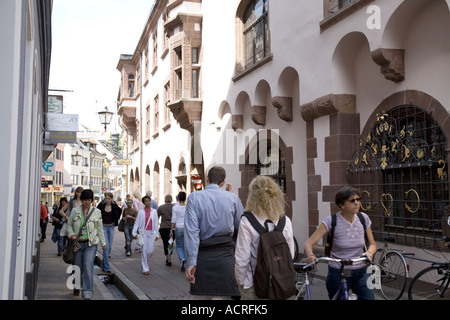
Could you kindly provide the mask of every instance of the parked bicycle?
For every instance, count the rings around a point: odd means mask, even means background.
[[[386,300],[398,300],[403,294],[406,287],[408,275],[408,266],[403,255],[414,255],[411,253],[401,253],[397,250],[389,249],[388,244],[396,241],[392,238],[384,238],[385,242],[383,248],[379,248],[376,252],[373,258],[373,262],[379,269],[379,273],[375,276],[379,276],[380,289],[383,296]]]
[[[414,258],[414,259],[430,263],[431,265],[422,270],[412,279],[408,292],[408,296],[409,300],[450,300],[450,290],[448,290],[450,282],[450,262],[434,261],[424,259]],[[450,242],[450,238],[444,236],[444,242]],[[450,217],[449,219],[449,226],[450,224]]]
[[[298,292],[295,299],[300,300],[306,299],[311,300],[310,285],[310,279],[309,274],[315,269],[315,265],[321,262],[327,262],[332,261],[340,263],[341,283],[338,290],[334,296],[333,296],[332,300],[357,300],[357,295],[353,293],[350,293],[350,289],[347,284],[347,281],[344,274],[344,270],[345,266],[349,266],[356,262],[365,261],[369,261],[366,256],[362,256],[362,257],[350,259],[338,259],[327,257],[321,257],[317,258],[314,262],[308,264],[302,263],[294,262],[294,267],[298,273],[304,272],[304,276],[300,281],[297,281],[296,286]]]

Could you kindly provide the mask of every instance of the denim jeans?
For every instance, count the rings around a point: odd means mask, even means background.
[[[178,226],[175,230],[176,249],[178,257],[179,257],[180,261],[188,259],[187,258],[186,251],[184,245],[184,228],[178,228]]]
[[[103,260],[101,264],[101,269],[105,271],[110,271],[109,259],[109,255],[110,255],[113,242],[115,228],[113,224],[112,226],[103,226],[103,229],[106,241],[106,248],[103,252]]]
[[[52,238],[51,238],[53,242],[57,243],[57,253],[60,254],[64,246],[67,241],[67,237],[63,236],[63,237],[60,236],[61,228],[54,228],[52,235]]]
[[[130,226],[126,224],[124,226],[125,245],[125,251],[127,252],[131,252],[131,245],[133,238],[132,234],[133,226],[134,225]]]
[[[347,285],[350,290],[358,296],[358,300],[373,300],[375,299],[373,290],[367,287],[367,282],[370,276],[367,272],[367,267],[363,267],[356,270],[351,270],[351,276],[345,277],[347,281]],[[327,276],[326,285],[328,291],[329,299],[331,300],[338,290],[341,284],[341,275],[340,270],[335,268],[329,267]],[[337,299],[339,300],[343,297],[341,296]]]
[[[94,283],[93,277],[94,273],[93,267],[94,265],[97,249],[97,245],[89,246],[89,242],[80,242],[81,248],[76,254],[74,260],[74,265],[77,265],[80,269],[81,275],[82,297],[92,299]]]

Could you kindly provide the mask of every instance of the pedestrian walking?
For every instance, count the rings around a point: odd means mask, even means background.
[[[69,206],[71,211],[74,208],[82,205],[82,202],[80,198],[81,194],[84,189],[84,188],[80,186],[75,189],[73,199],[72,197],[69,201]]]
[[[132,252],[131,251],[131,245],[133,238],[132,232],[137,216],[138,212],[133,206],[133,202],[131,198],[128,198],[125,207],[122,212],[122,218],[125,222],[124,226],[125,248],[126,256],[131,256]]]
[[[122,213],[122,211],[118,205],[114,202],[113,195],[111,192],[104,192],[104,200],[96,207],[101,211],[103,226],[103,231],[105,236],[106,242],[106,248],[103,252],[103,259],[101,265],[101,269],[106,272],[111,273],[109,261],[114,237],[115,228],[118,224],[118,221]]]
[[[94,282],[93,277],[94,272],[93,269],[98,245],[99,243],[104,251],[106,248],[106,242],[103,230],[102,218],[100,210],[92,206],[94,199],[93,190],[87,189],[82,191],[80,198],[82,205],[74,208],[71,212],[67,225],[67,236],[73,240],[78,239],[80,246],[79,251],[75,254],[74,265],[78,266],[81,272],[82,297],[86,300],[91,300],[93,295]],[[79,295],[80,288],[74,288],[74,295]],[[81,230],[81,236],[77,236]]]
[[[239,222],[244,210],[243,206],[239,198],[234,193],[220,189],[225,183],[226,173],[225,169],[219,166],[214,166],[208,172],[206,179],[206,189],[190,194],[187,200],[185,222],[185,246],[187,254],[187,261],[186,278],[190,283],[190,293],[203,299],[214,296],[225,299],[239,294],[234,272],[235,260],[234,254],[235,246],[233,236],[239,227]]]
[[[144,209],[145,206],[144,205],[142,202],[142,198],[141,193],[139,190],[134,190],[133,193],[133,206],[138,212],[143,209]],[[141,247],[135,242],[135,252],[139,252],[141,251]]]
[[[144,205],[144,209],[140,210],[133,228],[133,236],[135,240],[138,234],[142,235],[144,242],[141,248],[141,261],[142,271],[145,275],[149,275],[151,273],[149,271],[148,260],[153,253],[154,249],[154,243],[158,238],[158,218],[157,211],[151,207],[151,200],[149,196],[145,196],[141,199]]]
[[[153,199],[152,195],[152,191],[148,190],[150,191],[146,191],[146,196],[150,197],[151,199],[151,208],[155,209],[156,211],[158,208],[159,207],[157,202]]]
[[[187,257],[185,248],[184,243],[184,225],[186,206],[186,193],[182,191],[177,195],[178,203],[172,209],[172,215],[170,233],[170,238],[175,238],[176,244],[176,249],[180,262],[180,267],[181,271],[185,271],[185,265]]]
[[[245,210],[251,212],[263,227],[267,219],[273,222],[267,224],[271,232],[277,223],[285,214],[285,195],[276,182],[270,177],[261,175],[254,178],[249,185],[249,194],[246,203]],[[259,299],[255,294],[253,277],[257,263],[257,254],[259,245],[260,235],[256,229],[251,224],[244,214],[241,220],[238,232],[235,255],[236,260],[235,269],[235,273],[242,299],[247,300]],[[291,252],[291,256],[294,256],[295,247],[291,220],[286,215],[286,222],[282,232],[285,238]]]
[[[61,234],[62,229],[65,223],[67,223],[68,217],[70,210],[68,200],[66,197],[62,197],[59,201],[60,205],[56,207],[52,215],[52,217],[54,228],[52,235],[52,241],[57,244],[57,255],[60,256],[63,248],[67,240],[65,233]]]
[[[172,202],[173,200],[172,196],[169,194],[165,196],[165,203],[157,208],[157,212],[160,219],[160,224],[159,231],[163,244],[164,253],[166,257],[166,266],[172,266],[171,257],[171,252],[169,252],[168,248],[170,236],[171,226],[172,213],[172,209],[174,205]]]
[[[44,242],[44,241],[46,238],[46,231],[48,220],[48,210],[46,206],[42,204],[42,200],[40,203],[40,223],[41,235],[40,242]]]

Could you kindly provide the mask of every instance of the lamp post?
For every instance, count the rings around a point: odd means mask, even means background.
[[[104,125],[105,130],[106,132],[107,125],[110,124],[112,117],[114,113],[108,110],[108,109],[105,105],[105,109],[102,111],[98,112],[98,113],[100,120],[101,124]]]
[[[81,161],[82,155],[81,156],[78,152],[78,150],[75,152],[77,153],[72,155],[72,161],[76,164],[74,165],[79,165],[77,164]]]

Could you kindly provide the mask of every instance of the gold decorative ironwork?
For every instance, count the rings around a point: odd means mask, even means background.
[[[397,168],[407,165],[408,167],[427,166],[437,166],[445,151],[445,146],[432,143],[430,139],[434,135],[433,130],[433,126],[428,127],[424,127],[420,130],[415,130],[410,122],[403,121],[402,118],[393,118],[388,113],[383,112],[377,115],[375,124],[367,135],[365,142],[360,138],[360,147],[354,155],[353,160],[348,170],[354,172],[369,170],[383,170]],[[445,177],[444,166],[439,163],[441,168],[437,169],[439,177],[442,181]]]
[[[393,206],[393,198],[391,194],[387,193],[383,193],[381,196],[381,204],[385,211],[385,216],[390,216],[391,214],[391,210]],[[387,205],[385,205],[385,202],[387,202]]]
[[[360,203],[361,209],[365,212],[369,212],[373,209],[372,208],[370,201],[366,207],[363,205],[364,201],[364,199],[363,199],[362,199]],[[367,194],[367,197],[370,197],[370,192],[366,190],[363,190],[361,193],[361,198],[363,198],[363,193],[364,194]]]
[[[445,166],[446,165],[444,160],[440,159],[442,160],[439,160],[439,164],[443,166],[442,167],[437,169],[438,177],[442,180],[444,180],[446,173],[444,170]]]
[[[406,199],[407,198],[409,193],[412,192],[416,195],[417,199],[417,208],[415,210],[411,210],[411,208],[405,201],[405,208],[412,214],[416,213],[419,210],[420,206],[420,199],[419,195],[417,191],[413,189],[409,189],[409,190],[405,192]]]

